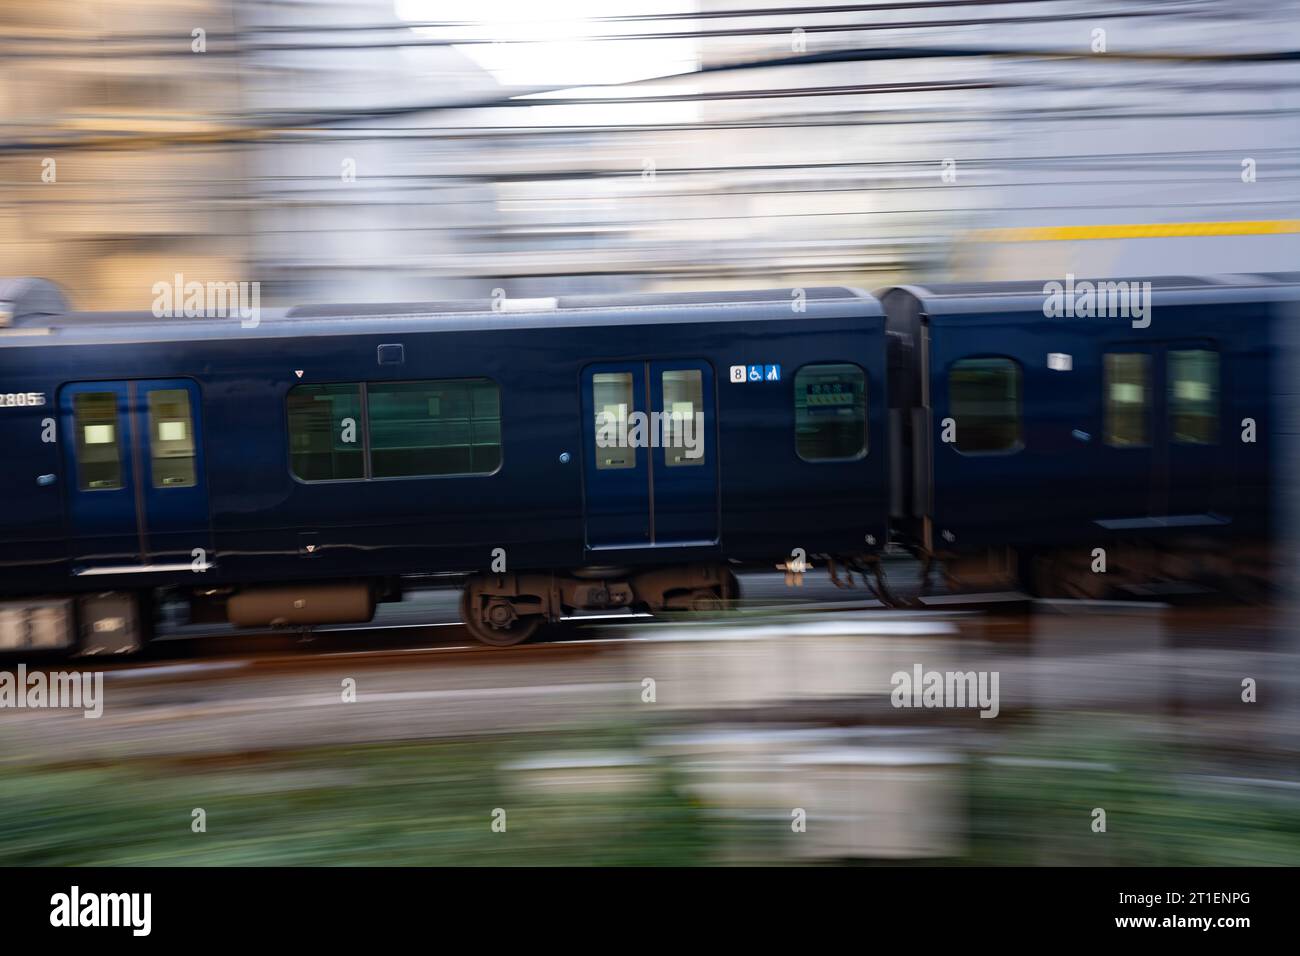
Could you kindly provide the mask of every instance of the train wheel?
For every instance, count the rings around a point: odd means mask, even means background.
[[[724,602],[715,590],[701,590],[689,594],[689,611],[696,613],[715,613],[724,610]]]
[[[722,575],[721,590],[721,596],[724,606],[728,608],[733,608],[741,596],[741,590],[738,577],[728,568]]]
[[[463,590],[460,601],[460,613],[467,630],[477,640],[490,646],[503,647],[520,644],[532,638],[540,628],[543,622],[542,616],[537,614],[520,615],[507,599],[491,599],[487,607],[481,607],[480,594],[470,585]]]
[[[723,571],[718,585],[712,588],[696,590],[689,595],[688,610],[698,613],[717,613],[734,607],[740,595],[740,586],[735,574],[728,569]]]

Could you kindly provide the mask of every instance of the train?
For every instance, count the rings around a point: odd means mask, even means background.
[[[874,293],[843,287],[407,303],[337,304],[248,311],[75,312],[55,284],[36,278],[0,280],[0,633],[0,651],[129,654],[148,642],[161,600],[184,602],[191,620],[260,628],[362,623],[420,581],[455,583],[466,629],[484,644],[511,646],[577,611],[712,611],[735,599],[739,569],[858,571],[891,601],[883,558],[906,550],[954,589],[1009,585],[1037,594],[1101,594],[1192,581],[1265,589],[1277,562],[1274,430],[1279,426],[1277,340],[1300,304],[1300,275],[1255,275],[887,287]]]

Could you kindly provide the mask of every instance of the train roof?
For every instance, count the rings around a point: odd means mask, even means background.
[[[395,303],[336,303],[260,309],[255,324],[241,324],[240,334],[263,337],[573,327],[684,322],[769,321],[861,314],[884,315],[878,300],[863,290],[846,287],[792,287],[736,291],[561,296],[548,298],[459,300]],[[52,344],[51,335],[61,342],[146,342],[228,337],[239,316],[157,316],[150,312],[81,312],[68,309],[56,285],[40,279],[0,280],[0,344]],[[805,307],[794,310],[790,304],[801,299]]]
[[[1076,290],[1087,281],[1095,288],[1104,283],[1126,282],[1131,285],[1150,283],[1152,293],[1168,304],[1193,304],[1199,301],[1250,301],[1254,299],[1283,297],[1289,299],[1300,297],[1300,273],[1258,273],[1200,276],[1090,277],[1070,277],[1069,281]],[[994,312],[1041,311],[1045,295],[1058,290],[1049,288],[1050,282],[1065,287],[1068,280],[1061,277],[1038,281],[1022,281],[891,286],[876,291],[882,301],[899,291],[923,303],[926,313],[936,316]]]
[[[799,291],[807,301],[821,301],[872,298],[866,291],[848,287],[814,287],[802,289],[788,287],[784,288],[714,292],[643,293],[622,295],[578,295],[528,299],[502,300],[510,304],[508,311],[532,311],[549,312],[586,309],[619,310],[651,307],[728,305],[779,302],[788,305]],[[490,300],[448,300],[431,302],[397,303],[350,303],[295,306],[286,311],[286,318],[387,315],[434,314],[454,314],[495,311]]]

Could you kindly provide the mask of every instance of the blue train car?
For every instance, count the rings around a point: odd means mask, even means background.
[[[149,621],[152,597],[163,587],[189,597],[196,612],[251,626],[369,620],[377,600],[395,599],[410,575],[451,574],[464,578],[464,615],[471,632],[488,643],[514,643],[574,608],[705,608],[729,597],[734,565],[774,563],[798,554],[871,558],[889,534],[884,311],[873,297],[846,288],[465,303],[300,307],[247,320],[69,312],[49,283],[22,279],[0,291],[0,437],[7,457],[0,478],[0,591],[29,623],[37,600],[61,604],[69,642],[91,651],[135,646],[130,621]],[[92,597],[111,625],[87,618]]]
[[[1044,593],[1100,596],[1125,588],[1147,592],[1176,581],[1259,582],[1270,577],[1271,461],[1276,417],[1271,349],[1281,311],[1296,301],[1296,286],[1282,276],[1215,279],[1158,278],[1121,284],[1107,280],[894,288],[879,293],[888,315],[897,458],[908,463],[910,476],[897,487],[892,509],[899,536],[927,560],[943,562],[951,585],[987,587],[994,580]]]

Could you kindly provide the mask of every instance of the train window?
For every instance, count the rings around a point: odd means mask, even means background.
[[[949,375],[950,413],[956,424],[954,445],[958,451],[967,454],[980,454],[1013,452],[1023,447],[1022,402],[1022,372],[1018,363],[1009,358],[983,357],[962,359],[953,363]]]
[[[703,387],[701,370],[668,370],[662,373],[663,409],[666,415],[663,425],[663,445],[666,467],[705,465],[705,445],[703,431]]]
[[[1114,447],[1141,447],[1149,444],[1148,426],[1150,397],[1150,356],[1144,353],[1105,353],[1104,358],[1104,442]]]
[[[810,462],[858,459],[867,454],[867,438],[866,375],[856,364],[827,364],[805,365],[797,371],[794,378],[794,393],[796,428],[796,450],[800,458]]]
[[[363,478],[364,472],[361,403],[361,386],[357,384],[299,385],[288,392],[288,422],[292,471],[297,477],[306,481],[319,481]]]
[[[598,470],[635,468],[636,464],[636,451],[628,439],[630,416],[633,410],[633,375],[629,372],[598,372],[592,374],[596,466]]]
[[[370,434],[371,475],[376,478],[484,474],[496,471],[501,461],[500,403],[498,385],[486,379],[372,383],[367,386],[367,402]]]
[[[1216,351],[1202,349],[1188,350],[1172,350],[1168,353],[1169,411],[1172,442],[1184,444],[1213,444],[1217,442],[1218,420],[1219,357]]]
[[[123,488],[118,429],[118,402],[116,393],[110,392],[96,393],[84,392],[74,395],[73,402],[79,486],[82,491],[113,490]]]
[[[170,487],[193,487],[195,483],[195,448],[189,394],[186,389],[158,389],[147,392],[150,440],[152,483],[155,488]]]

